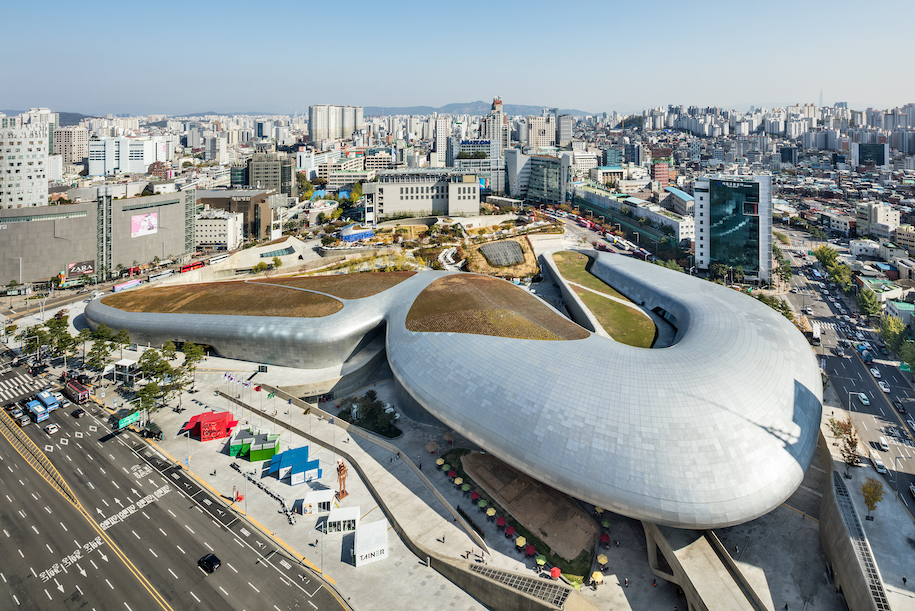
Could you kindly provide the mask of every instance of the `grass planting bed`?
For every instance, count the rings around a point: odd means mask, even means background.
[[[122,310],[132,312],[200,314],[302,317],[322,317],[330,315],[343,308],[342,302],[327,296],[254,283],[232,282],[217,282],[191,285],[161,286],[123,292],[103,298],[103,304]]]
[[[358,299],[368,297],[384,291],[413,276],[416,272],[408,271],[398,271],[396,272],[368,272],[345,274],[257,280],[252,282],[275,284],[317,291],[335,296],[344,299]]]
[[[456,274],[438,279],[423,290],[414,302],[406,318],[406,329],[417,332],[445,332],[464,333],[523,339],[550,340],[566,340],[583,339],[589,336],[589,332],[559,315],[526,291],[500,279],[472,274]]]

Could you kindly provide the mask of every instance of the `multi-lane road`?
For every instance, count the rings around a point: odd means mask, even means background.
[[[0,552],[5,556],[0,577],[12,603],[4,608],[166,609],[286,609],[325,610],[345,608],[333,592],[283,547],[248,524],[182,470],[129,431],[113,435],[106,411],[90,404],[83,419],[57,409],[48,421],[22,429],[50,460],[79,501],[79,509],[42,478],[4,438],[0,438],[0,482],[6,502],[0,509]],[[213,552],[222,560],[222,566],[210,575],[198,567],[199,558]],[[61,430],[49,436],[42,428],[53,420]]]
[[[881,343],[879,333],[860,319],[848,320],[854,309],[853,301],[828,285],[810,278],[803,267],[804,261],[796,251],[786,250],[798,272],[792,278],[792,287],[798,291],[787,296],[797,312],[808,306],[814,311],[810,319],[821,327],[821,346],[815,349],[841,404],[850,412],[861,442],[868,454],[874,450],[889,471],[885,477],[887,485],[894,491],[898,489],[912,512],[915,507],[915,499],[909,495],[908,485],[915,482],[915,419],[909,412],[915,410],[915,392],[899,371],[895,361],[879,357],[872,363],[866,364],[855,349],[858,333],[875,348]],[[791,239],[797,250],[803,251],[807,246],[798,235]],[[878,379],[870,372],[873,367],[880,375],[879,380],[888,386],[890,392],[885,392],[877,385]],[[888,441],[889,451],[882,451],[877,442],[882,435]],[[893,404],[897,400],[907,412],[901,414]],[[870,405],[865,405],[858,396],[860,392],[865,394]],[[837,346],[842,348],[843,356],[837,354]],[[841,327],[847,327],[851,332],[846,334]],[[871,464],[865,455],[863,463]],[[841,315],[840,308],[847,312]]]

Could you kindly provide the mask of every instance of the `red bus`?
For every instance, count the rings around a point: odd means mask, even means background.
[[[89,390],[84,386],[75,380],[69,380],[64,387],[64,393],[75,403],[79,405],[86,403],[89,398]]]
[[[180,273],[184,273],[190,271],[204,267],[205,263],[202,261],[199,261],[185,265],[180,268]]]

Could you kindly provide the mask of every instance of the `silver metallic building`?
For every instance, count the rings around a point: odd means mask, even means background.
[[[642,306],[660,312],[678,329],[674,346],[661,349],[637,349],[593,334],[582,340],[556,341],[523,340],[462,333],[411,332],[404,323],[416,295],[445,272],[422,272],[377,295],[359,300],[343,300],[343,309],[325,318],[287,318],[128,313],[94,300],[85,311],[90,324],[129,329],[133,340],[158,344],[170,339],[209,344],[224,357],[313,369],[341,363],[379,332],[386,333],[387,358],[402,389],[429,413],[507,463],[572,496],[634,518],[676,527],[714,528],[744,523],[768,512],[788,498],[800,484],[815,450],[822,406],[822,383],[816,359],[802,334],[781,315],[747,295],[661,267],[601,252],[591,271]]]

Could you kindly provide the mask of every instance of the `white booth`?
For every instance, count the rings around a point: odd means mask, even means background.
[[[326,533],[355,531],[357,529],[360,515],[359,507],[332,507],[326,523]]]
[[[358,526],[355,533],[355,566],[357,567],[388,558],[389,553],[388,544],[388,523],[384,520]]]
[[[313,490],[307,493],[303,501],[302,510],[302,514],[326,513],[330,512],[336,494],[333,489],[325,489],[321,490]]]

